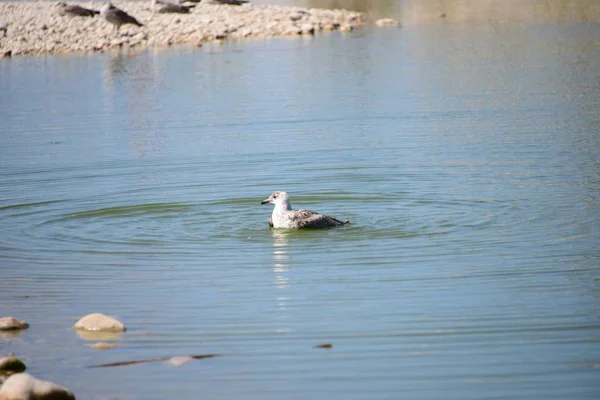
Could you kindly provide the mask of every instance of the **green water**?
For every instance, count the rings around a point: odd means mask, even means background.
[[[19,335],[0,335],[0,354],[15,352],[35,376],[63,384],[85,399],[482,399],[597,399],[600,393],[600,289],[599,238],[600,140],[598,23],[468,25],[444,23],[399,29],[367,29],[306,39],[256,40],[195,48],[182,47],[126,53],[14,58],[0,61],[0,315],[15,315],[32,325]],[[314,209],[353,222],[347,227],[322,231],[273,231],[266,226],[272,207],[259,205],[273,190],[286,190],[296,208]],[[96,351],[70,328],[78,318],[93,311],[114,315],[126,324],[128,332],[111,340],[117,349]],[[121,361],[218,352],[222,357],[194,361],[179,367],[158,363],[94,369],[87,366]],[[314,349],[314,345],[333,343],[333,349]]]

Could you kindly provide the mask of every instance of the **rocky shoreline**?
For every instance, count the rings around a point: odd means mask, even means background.
[[[115,5],[140,21],[145,26],[124,25],[116,35],[113,26],[98,14],[92,17],[61,15],[56,1],[23,2],[0,2],[0,34],[0,57],[5,56],[101,51],[120,48],[138,48],[150,46],[165,46],[182,43],[192,43],[200,46],[205,42],[217,40],[257,37],[312,35],[320,31],[350,31],[354,28],[367,24],[367,15],[358,12],[343,10],[312,9],[286,6],[245,4],[237,6],[216,3],[212,0],[204,0],[191,9],[189,14],[169,14],[153,13],[153,6],[150,0],[138,1],[114,1]],[[68,2],[98,11],[105,2],[92,1],[88,2]]]
[[[76,400],[75,395],[68,389],[53,382],[41,380],[26,372],[27,368],[25,364],[13,354],[4,355],[0,353],[0,400]],[[125,325],[117,319],[101,313],[92,313],[81,318],[73,325],[73,329],[81,339],[88,341],[95,341],[99,339],[108,340],[114,343],[100,342],[87,346],[97,350],[111,350],[117,347],[116,342],[127,329]],[[170,356],[164,356],[147,359],[129,360],[92,365],[87,368],[101,368],[127,366],[160,362],[177,367],[194,361],[211,359],[224,356],[216,353]],[[0,335],[9,332],[16,337],[24,330],[29,328],[29,323],[13,317],[0,317]],[[330,350],[334,347],[330,342],[313,346],[313,348]]]

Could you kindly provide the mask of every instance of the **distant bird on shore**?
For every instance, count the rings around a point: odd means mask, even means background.
[[[248,0],[211,0],[211,3],[229,5],[233,5],[237,6],[245,4],[249,2]]]
[[[190,13],[190,10],[196,5],[189,5],[189,6],[178,4],[171,3],[163,0],[152,0],[152,11],[159,13],[178,13],[185,14]]]
[[[3,36],[1,37],[5,37],[7,35],[8,25],[6,22],[0,22],[0,32],[2,32]]]
[[[128,24],[132,24],[141,27],[144,25],[139,22],[132,16],[128,14],[124,11],[116,7],[109,2],[101,6],[100,13],[106,21],[114,25],[115,34],[118,34],[119,28],[123,25]]]
[[[76,5],[68,5],[63,2],[59,2],[57,5],[59,9],[58,11],[59,15],[66,16],[79,16],[92,17],[99,14],[99,11],[94,10],[83,7]]]
[[[291,229],[298,228],[324,228],[342,226],[350,222],[348,221],[344,222],[332,217],[308,210],[293,210],[287,193],[276,191],[271,194],[267,199],[262,201],[261,204],[275,204],[271,217],[269,220],[269,226],[275,228]]]

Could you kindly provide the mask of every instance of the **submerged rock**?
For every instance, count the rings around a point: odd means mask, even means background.
[[[113,349],[118,347],[117,345],[113,343],[101,342],[96,342],[98,343],[89,344],[88,347],[98,350],[108,350]]]
[[[385,18],[375,21],[375,23],[376,25],[381,27],[384,26],[398,26],[400,25],[399,22],[393,19],[389,18]]]
[[[180,366],[194,360],[194,358],[190,356],[176,356],[170,358],[164,361],[168,364],[175,366]]]
[[[0,389],[0,400],[75,400],[75,396],[67,389],[52,382],[40,380],[35,378],[29,374],[25,373],[18,373],[9,377],[3,384]]]
[[[73,328],[78,330],[82,330],[98,332],[100,331],[105,332],[124,332],[126,329],[125,325],[121,322],[113,318],[100,313],[92,313],[82,318],[74,324]]]
[[[138,360],[123,361],[111,363],[90,366],[89,368],[101,368],[110,367],[125,366],[157,362],[166,362],[172,365],[181,365],[186,363],[192,360],[196,360],[212,358],[221,356],[218,354],[203,354],[201,355],[182,356],[166,357],[154,358],[150,359]]]
[[[15,357],[12,356],[0,357],[0,376],[9,376],[16,373],[20,373],[26,371],[26,366],[22,361]]]
[[[2,317],[4,318],[0,318],[0,331],[11,330],[19,330],[26,329],[30,326],[29,325],[28,323],[13,317]]]

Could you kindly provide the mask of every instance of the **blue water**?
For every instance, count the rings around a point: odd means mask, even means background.
[[[438,24],[396,29],[361,29],[349,34],[325,34],[312,38],[257,40],[124,53],[12,58],[0,63],[0,314],[26,319],[32,326],[21,334],[0,336],[0,354],[14,352],[36,377],[61,383],[83,399],[300,399],[315,398],[374,399],[597,399],[600,393],[600,284],[599,241],[600,140],[598,24]],[[312,209],[353,222],[347,227],[323,231],[279,231],[267,229],[271,206],[259,205],[274,190],[287,190],[295,207]],[[87,346],[98,340],[79,336],[70,328],[78,318],[94,311],[118,317],[129,328],[122,336],[102,338],[118,347],[103,352]],[[109,368],[86,368],[104,363],[206,353],[222,355],[176,367],[161,362]],[[331,342],[330,350],[313,346]]]

